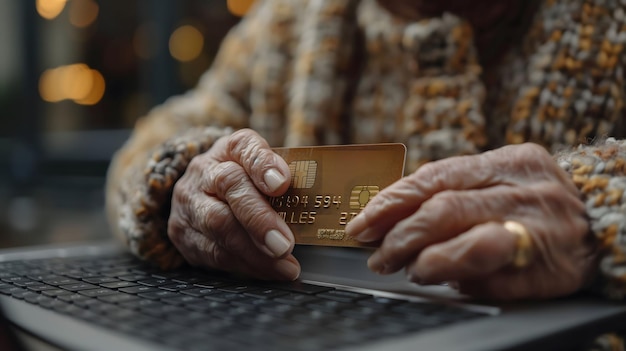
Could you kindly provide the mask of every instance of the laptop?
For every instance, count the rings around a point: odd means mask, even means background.
[[[407,282],[403,275],[379,276],[368,271],[365,264],[369,251],[362,249],[329,247],[297,246],[295,253],[303,265],[302,277],[294,283],[259,282],[221,272],[199,271],[190,267],[164,272],[136,260],[114,241],[85,244],[30,247],[0,250],[0,304],[11,327],[61,350],[224,350],[250,348],[256,350],[322,350],[570,350],[579,349],[598,335],[615,329],[626,321],[626,306],[590,296],[580,295],[550,301],[501,304],[473,300],[444,285],[421,286]]]

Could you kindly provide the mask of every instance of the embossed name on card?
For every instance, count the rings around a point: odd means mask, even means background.
[[[370,246],[361,243],[345,234],[345,225],[359,213],[371,199],[383,189],[402,177],[405,163],[406,147],[402,144],[375,144],[282,148],[273,149],[288,162],[292,177],[290,187],[284,195],[269,198],[270,204],[291,228],[297,244],[359,247]]]

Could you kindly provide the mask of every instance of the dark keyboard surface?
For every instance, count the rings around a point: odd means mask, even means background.
[[[58,258],[0,263],[0,294],[9,296],[110,329],[183,350],[201,350],[251,347],[256,350],[316,350],[337,348],[450,324],[487,315],[457,307],[429,302],[419,302],[394,299],[300,282],[282,283],[236,280],[222,273],[194,270],[189,268],[165,272],[146,265],[128,256],[101,258]]]

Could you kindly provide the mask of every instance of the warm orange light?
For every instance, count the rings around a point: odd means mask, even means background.
[[[75,100],[82,99],[86,97],[90,90],[93,83],[92,75],[90,74],[90,70],[88,66],[84,64],[72,64],[74,65],[65,66],[60,69],[62,73],[60,78],[59,85],[61,92],[65,98]]]
[[[46,19],[51,20],[57,17],[63,10],[66,4],[66,0],[36,0],[36,7],[38,14],[42,17]]]
[[[57,85],[57,83],[60,79],[59,74],[61,72],[57,69],[48,69],[42,73],[39,82],[39,92],[41,97],[44,101],[51,102],[56,102],[60,101],[64,99],[63,95]]]
[[[247,13],[254,2],[256,0],[227,0],[227,7],[230,12],[234,15],[237,16],[242,17]]]
[[[77,27],[82,28],[86,27],[90,25],[97,19],[99,11],[99,6],[95,1],[91,0],[73,0],[70,4],[69,13],[69,20],[71,24]]]
[[[105,81],[101,73],[96,70],[91,69],[90,73],[92,76],[92,81],[93,83],[91,89],[87,95],[83,99],[75,100],[76,103],[83,105],[93,105],[99,102],[103,96],[105,91]]]
[[[85,105],[92,105],[100,101],[105,92],[105,82],[103,77],[98,71],[91,69],[85,64],[79,63],[46,70],[41,76],[39,82],[39,90],[41,98],[48,102],[58,102],[67,99],[73,100],[77,103]]]
[[[200,31],[191,25],[184,25],[175,30],[170,37],[169,46],[170,54],[176,59],[182,62],[186,62],[191,61],[198,57],[202,51],[204,43],[204,39]]]

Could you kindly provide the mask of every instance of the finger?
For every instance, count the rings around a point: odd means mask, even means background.
[[[258,267],[263,271],[267,271],[275,276],[276,268],[282,273],[282,279],[295,279],[299,274],[300,269],[297,260],[295,265],[277,264],[272,256],[261,250],[257,246],[226,203],[215,197],[208,196],[203,192],[189,192],[184,190],[188,181],[197,182],[195,179],[189,180],[185,178],[178,183],[173,194],[171,214],[168,223],[168,234],[171,240],[188,261],[220,269],[250,273],[250,268],[244,269],[239,265],[232,264],[229,262],[247,262],[250,267]],[[198,233],[206,239],[198,237]],[[266,264],[261,262],[271,262]]]
[[[545,149],[535,144],[529,144],[506,146],[499,149],[472,156],[459,156],[425,164],[412,174],[387,187],[371,200],[358,216],[351,220],[346,227],[347,234],[365,242],[377,241],[397,222],[413,213],[427,200],[437,193],[447,190],[461,190],[478,189],[500,184],[508,185],[550,180],[563,184],[570,193],[577,194],[577,190],[565,172],[559,168]]]
[[[216,149],[220,151],[216,156],[219,161],[233,161],[241,165],[257,188],[263,193],[269,196],[276,196],[285,192],[289,185],[291,177],[288,166],[284,160],[272,150],[266,140],[261,137],[257,132],[249,129],[243,129],[233,133],[230,137],[219,139],[220,143]]]
[[[564,190],[563,186],[559,183],[543,181],[525,187],[500,185],[480,190],[458,191],[446,191],[439,193],[424,203],[416,213],[399,222],[386,233],[381,234],[385,237],[379,248],[367,263],[371,269],[382,274],[394,272],[409,264],[426,246],[447,240],[464,232],[478,224],[491,221],[501,221],[512,219],[528,218],[529,226],[537,226],[533,232],[539,250],[545,252],[550,248],[570,248],[579,244],[587,232],[587,223],[583,216],[584,206],[578,197]],[[547,255],[548,261],[554,255]]]
[[[447,191],[439,193],[424,203],[422,207],[414,214],[399,222],[387,233],[381,245],[368,261],[369,269],[382,274],[386,274],[394,272],[409,264],[424,248],[430,245],[448,240],[468,230],[478,224],[501,219],[513,212],[519,204],[523,195],[519,190],[505,186],[498,186],[481,190],[455,191]]]
[[[271,257],[278,258],[284,257],[293,250],[295,240],[291,231],[287,225],[270,206],[266,198],[259,193],[246,172],[238,163],[227,161],[216,165],[206,173],[206,178],[203,182],[205,192],[209,197],[213,195],[228,204],[228,209],[219,211],[225,218],[229,215],[225,212],[232,213],[231,221],[237,221],[246,233],[250,236],[257,247]],[[208,230],[217,233],[230,233],[219,226],[220,224],[215,222],[216,218],[212,216],[204,220]]]
[[[259,278],[268,278],[293,280],[300,274],[300,268],[295,258],[276,260],[260,250],[236,218],[227,204],[215,198],[208,197],[201,192],[192,196],[189,201],[184,203],[178,202],[178,206],[173,207],[170,218],[168,231],[170,238],[174,244],[191,264],[252,275]],[[189,217],[183,217],[185,213]]]
[[[235,273],[239,273],[260,279],[273,280],[296,280],[300,273],[300,266],[297,260],[291,255],[283,259],[275,260],[263,255],[256,254],[246,255],[231,252],[217,242],[208,238],[202,233],[196,231],[190,228],[184,237],[185,238],[187,250],[181,251],[186,260],[193,266],[217,269]],[[249,246],[256,250],[248,237],[241,237],[249,242]]]
[[[571,257],[560,260],[558,267],[551,268],[546,264],[544,255],[538,256],[534,264],[522,270],[505,267],[489,275],[458,281],[458,285],[461,292],[473,296],[504,300],[510,300],[526,298],[537,299],[546,299],[565,295],[575,292],[590,278],[585,273],[585,266],[595,265],[593,257],[586,254],[585,248],[581,247],[574,253],[570,253]]]
[[[468,231],[448,241],[426,247],[407,269],[409,280],[423,284],[432,284],[445,281],[468,280],[488,275],[510,265],[516,250],[516,236],[504,228],[502,224],[495,221],[475,226]]]
[[[460,179],[457,175],[448,175],[452,171],[450,166],[466,161],[461,157],[453,157],[453,158],[426,164],[410,175],[401,179],[384,189],[373,198],[369,202],[361,212],[346,225],[346,234],[364,242],[371,242],[380,240],[387,231],[396,223],[418,210],[422,204],[436,193],[445,190],[462,190],[461,183],[453,184],[451,182]],[[443,178],[448,178],[445,182]]]

